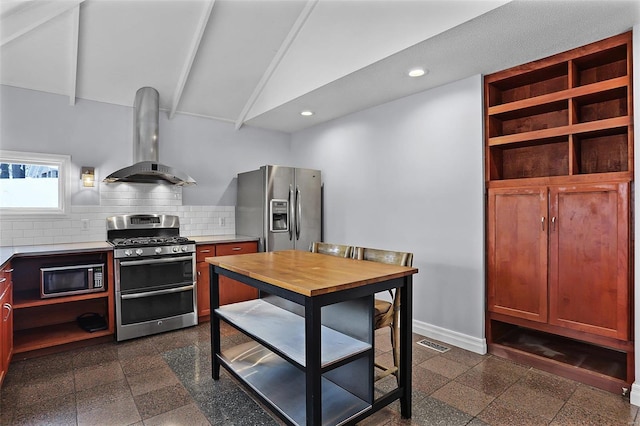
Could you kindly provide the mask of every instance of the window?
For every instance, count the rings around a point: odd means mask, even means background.
[[[48,215],[65,214],[68,206],[68,191],[70,156],[60,155],[5,151],[0,150],[0,212],[1,216]]]

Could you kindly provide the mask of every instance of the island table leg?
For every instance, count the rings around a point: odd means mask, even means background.
[[[220,364],[218,356],[221,352],[220,337],[220,320],[215,311],[219,306],[219,276],[215,269],[214,265],[210,265],[210,305],[211,347],[212,369],[212,377],[214,380],[218,380],[220,376]]]
[[[408,276],[404,278],[405,285],[402,288],[400,296],[401,300],[400,317],[400,360],[399,385],[403,390],[403,395],[400,399],[401,409],[401,416],[404,418],[411,418],[412,372],[412,277]]]
[[[321,359],[321,308],[318,303],[314,303],[313,298],[307,298],[305,302],[305,346],[306,380],[306,422],[308,426],[322,424],[322,412]]]

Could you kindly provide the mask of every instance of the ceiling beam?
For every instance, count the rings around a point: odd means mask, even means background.
[[[77,80],[78,51],[79,41],[80,10],[80,8],[78,4],[71,12],[72,23],[71,24],[71,50],[69,54],[70,55],[69,74],[69,102],[71,106],[75,105],[76,96]]]
[[[215,1],[216,0],[210,0],[206,4],[197,26],[186,61],[184,65],[180,76],[172,99],[172,103],[169,115],[170,120],[174,116],[179,103],[182,96],[185,85],[190,73],[205,30],[211,14]]]
[[[0,47],[14,40],[40,26],[54,18],[71,9],[77,6],[85,0],[76,0],[54,1],[33,1],[29,7],[17,7],[9,11],[0,18]]]
[[[239,130],[243,124],[249,112],[271,78],[274,72],[277,68],[301,30],[304,26],[308,18],[317,4],[318,0],[308,0],[304,8],[284,40],[276,54],[267,68],[248,100],[236,121],[234,129]]]

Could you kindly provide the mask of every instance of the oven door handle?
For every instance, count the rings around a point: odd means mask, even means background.
[[[140,298],[149,297],[186,291],[195,289],[193,284],[185,286],[167,289],[140,293],[128,294],[124,294],[120,296],[122,300],[129,299],[135,299]]]
[[[185,256],[165,258],[155,259],[138,260],[130,261],[120,261],[120,266],[130,266],[150,264],[167,263],[183,261],[189,261],[193,260],[193,256],[191,255],[189,256]]]

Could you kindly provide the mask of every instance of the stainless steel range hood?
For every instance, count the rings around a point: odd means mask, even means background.
[[[159,93],[152,87],[143,87],[136,92],[134,104],[133,133],[133,158],[134,164],[114,172],[105,178],[104,182],[164,183],[168,182],[175,185],[187,185],[196,184],[195,180],[185,173],[168,166],[158,163],[159,115]]]

